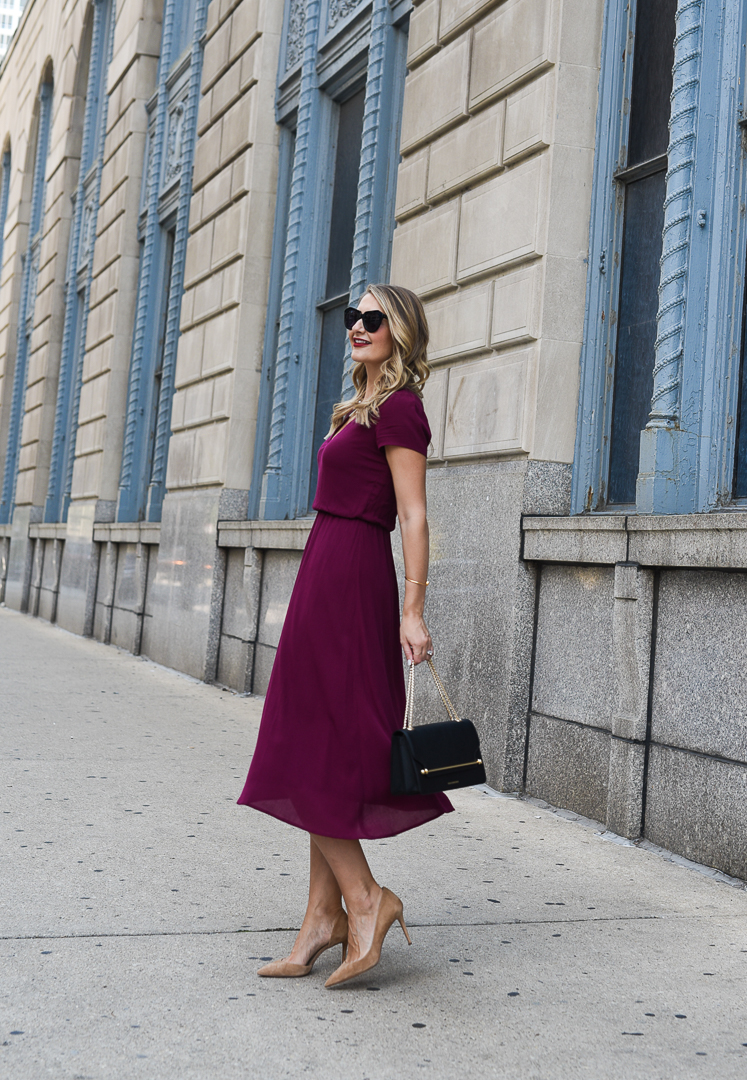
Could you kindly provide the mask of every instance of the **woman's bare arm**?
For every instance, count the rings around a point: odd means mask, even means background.
[[[421,453],[402,447],[386,446],[386,456],[393,478],[402,542],[406,577],[414,580],[405,582],[405,594],[400,634],[401,643],[407,659],[417,664],[426,659],[429,651],[433,649],[431,637],[423,617],[429,561],[429,533],[427,519],[425,475],[426,471],[426,459]]]

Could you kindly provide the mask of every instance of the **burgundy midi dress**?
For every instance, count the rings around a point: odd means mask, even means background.
[[[390,789],[390,753],[392,733],[403,724],[405,701],[403,662],[399,634],[399,599],[390,538],[396,519],[395,492],[384,448],[392,444],[426,454],[431,435],[421,400],[410,390],[399,390],[381,405],[379,419],[368,428],[352,420],[322,444],[318,456],[318,482],[314,508],[317,512],[299,568],[270,679],[256,748],[239,804],[250,806],[312,833],[336,838],[369,839],[391,836],[423,824],[453,809],[446,795],[392,796]]]

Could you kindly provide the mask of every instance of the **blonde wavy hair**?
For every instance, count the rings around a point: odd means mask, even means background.
[[[378,419],[380,406],[395,392],[404,388],[411,390],[422,398],[422,390],[430,374],[427,353],[429,334],[426,316],[421,302],[415,293],[401,286],[386,284],[370,284],[363,293],[372,296],[386,316],[393,343],[392,354],[383,364],[371,398],[364,402],[367,380],[366,369],[364,363],[355,363],[350,374],[356,392],[352,398],[337,403],[333,409],[328,437],[335,434],[351,417],[367,428]]]

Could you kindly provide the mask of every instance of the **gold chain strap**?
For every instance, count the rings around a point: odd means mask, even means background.
[[[428,657],[427,661],[433,678],[444,706],[450,719],[457,722],[461,720],[454,707],[437,672],[433,660]],[[404,720],[404,729],[413,730],[414,686],[414,679],[415,665],[410,662],[409,668],[406,706]]]

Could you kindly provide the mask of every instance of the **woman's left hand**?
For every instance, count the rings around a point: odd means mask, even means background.
[[[433,654],[433,646],[432,639],[424,620],[421,616],[413,614],[405,614],[402,619],[400,630],[400,640],[407,659],[417,665]]]

